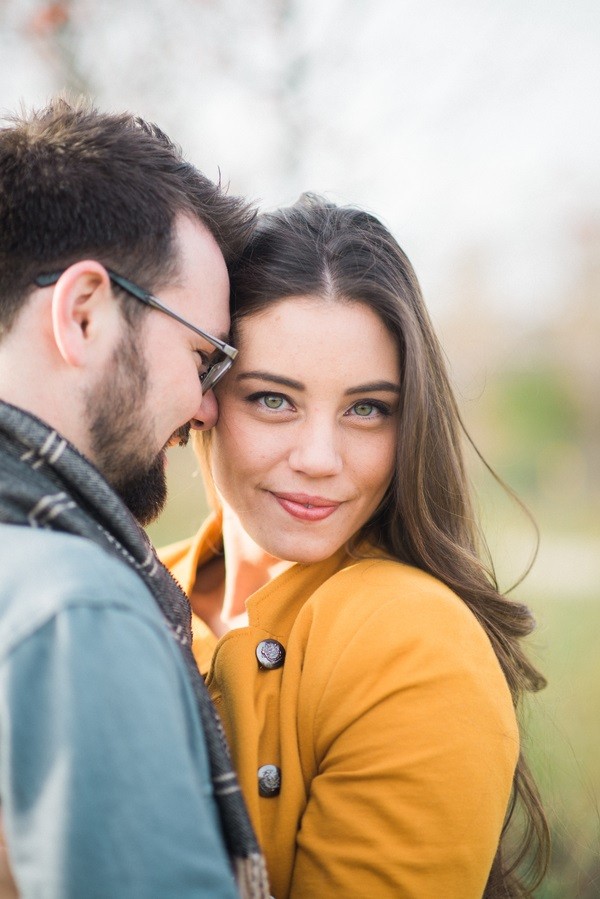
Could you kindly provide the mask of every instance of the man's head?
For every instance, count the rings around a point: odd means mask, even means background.
[[[198,328],[223,339],[229,328],[227,262],[236,256],[252,224],[253,214],[242,201],[228,196],[184,159],[181,153],[159,129],[127,114],[109,115],[57,100],[40,112],[13,118],[0,131],[0,396],[39,415],[61,431],[85,452],[126,499],[133,481],[144,488],[149,470],[159,471],[164,482],[162,451],[171,435],[193,418],[209,427],[217,417],[213,395],[202,397],[197,375],[212,347],[182,324],[131,296],[111,281],[111,271],[155,295]],[[131,505],[142,520],[148,520],[160,503],[149,510],[133,500]],[[37,277],[58,272],[61,277],[44,287],[35,285]]]

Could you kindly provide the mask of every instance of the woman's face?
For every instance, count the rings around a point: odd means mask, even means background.
[[[312,562],[329,557],[366,523],[378,506],[391,481],[395,462],[397,413],[400,387],[400,365],[394,340],[374,311],[360,303],[343,303],[312,297],[287,298],[241,322],[237,342],[240,352],[235,365],[218,392],[220,418],[212,436],[212,466],[216,488],[253,540],[272,556],[289,561]]]

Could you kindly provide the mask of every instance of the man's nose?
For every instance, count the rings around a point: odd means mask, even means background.
[[[190,422],[193,429],[200,430],[207,430],[213,427],[216,423],[218,419],[218,404],[213,391],[209,390],[205,395],[203,392],[201,402],[195,415]]]

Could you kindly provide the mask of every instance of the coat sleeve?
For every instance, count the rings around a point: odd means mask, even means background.
[[[380,581],[371,573],[362,586],[339,581],[337,602],[313,604],[310,632],[320,636],[313,646],[309,640],[304,661],[307,682],[299,714],[298,731],[312,736],[316,774],[308,786],[308,801],[300,826],[290,899],[327,896],[421,899],[481,899],[503,824],[518,750],[518,735],[509,691],[486,635],[462,602],[440,584],[430,590],[426,582],[396,595],[384,569]]]
[[[195,718],[175,647],[165,627],[116,604],[90,606],[82,602],[58,612],[16,644],[0,665],[0,749],[2,760],[1,794],[4,823],[13,873],[21,895],[60,899],[101,899],[126,895],[130,899],[163,899],[168,895],[184,899],[234,899],[237,894],[216,819],[202,735]]]

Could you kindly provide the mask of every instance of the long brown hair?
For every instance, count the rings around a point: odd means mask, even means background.
[[[503,671],[516,707],[525,692],[540,690],[546,682],[526,656],[520,642],[535,626],[527,607],[500,594],[492,568],[485,565],[485,544],[476,522],[463,455],[464,428],[447,374],[444,356],[432,326],[413,267],[391,234],[373,215],[355,208],[339,207],[307,193],[292,206],[259,215],[257,227],[238,264],[232,269],[232,316],[234,336],[241,320],[286,297],[313,295],[337,301],[366,304],[377,313],[397,343],[401,367],[401,387],[395,476],[379,509],[365,525],[354,544],[366,537],[391,557],[429,572],[449,586],[468,605],[487,633]],[[514,777],[513,793],[502,837],[483,899],[527,898],[542,879],[548,861],[549,832],[535,784],[521,752]],[[508,831],[508,825],[518,817],[521,828],[518,837]]]

